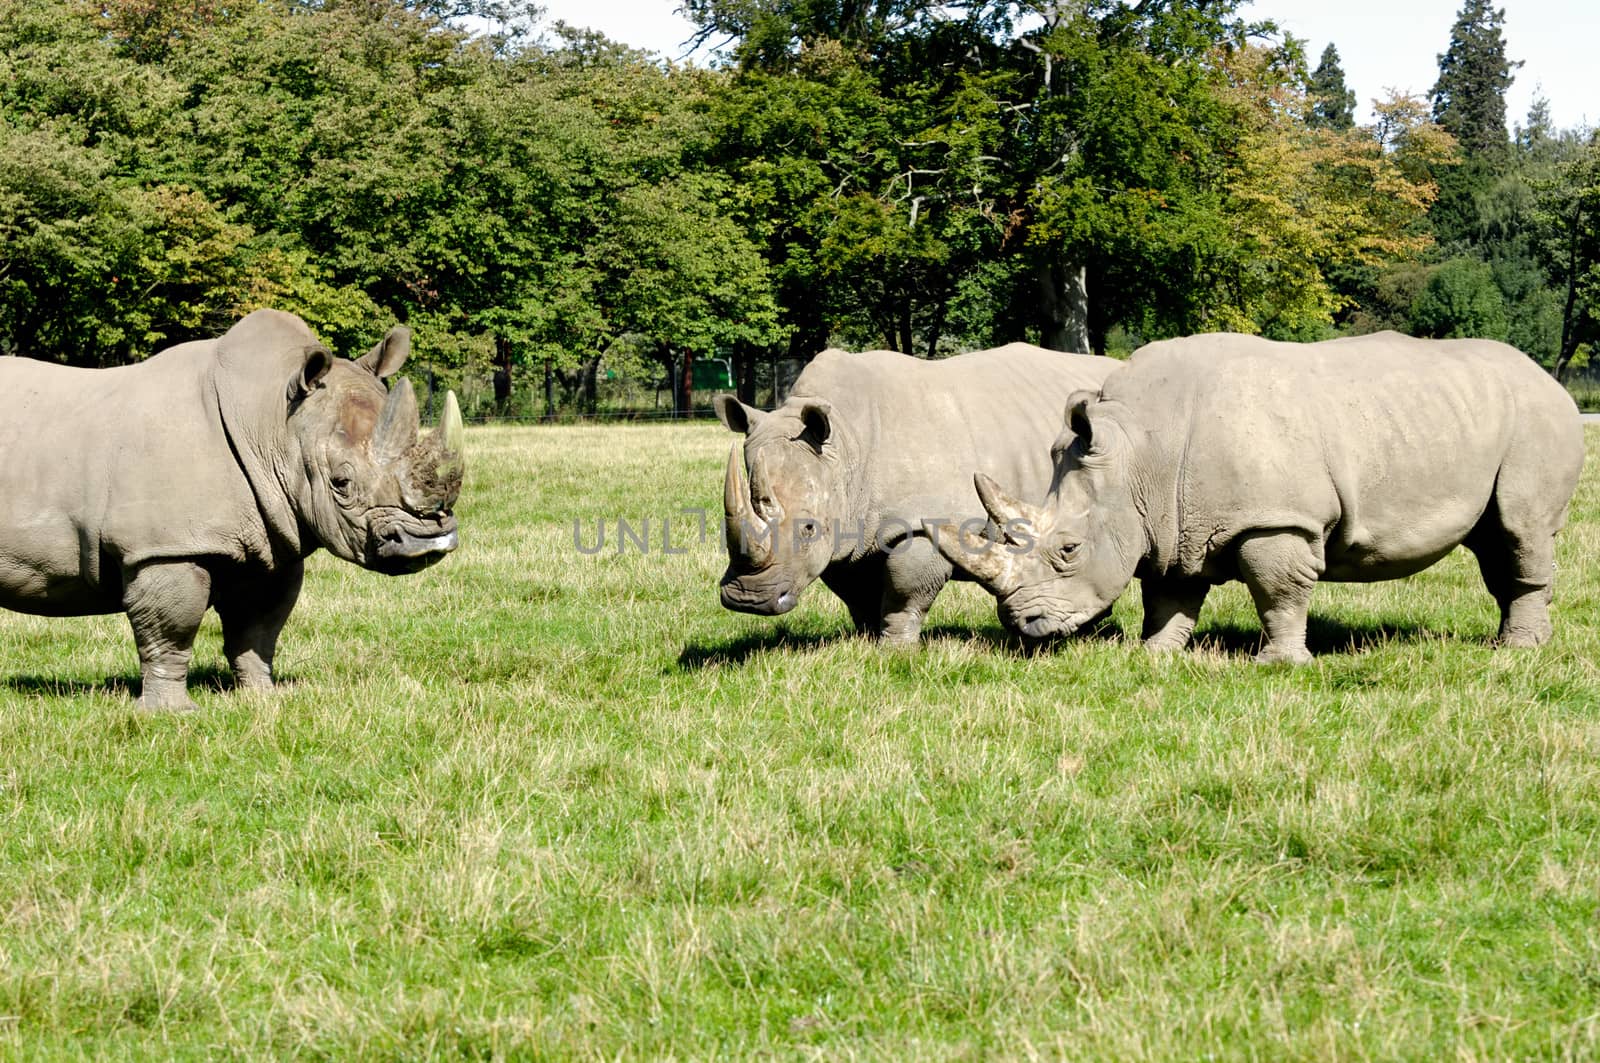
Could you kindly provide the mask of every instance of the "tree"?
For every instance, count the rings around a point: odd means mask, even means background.
[[[0,248],[0,349],[84,365],[104,365],[144,357],[167,344],[204,335],[236,316],[258,281],[270,283],[279,275],[274,264],[261,262],[251,249],[252,229],[226,217],[218,204],[161,166],[166,145],[181,139],[180,86],[169,77],[119,54],[90,11],[73,3],[42,3],[0,7]]]
[[[1505,305],[1491,269],[1487,264],[1468,258],[1455,258],[1444,263],[1432,272],[1412,311],[1412,328],[1416,334],[1437,338],[1474,338],[1505,339],[1507,325]]]
[[[690,6],[706,34],[732,35],[741,69],[735,86],[753,93],[729,139],[726,164],[793,205],[780,225],[762,225],[775,271],[785,291],[818,291],[784,305],[806,308],[794,334],[810,338],[821,324],[907,350],[933,351],[951,326],[962,330],[961,343],[1017,339],[1028,333],[1065,348],[1099,347],[1109,326],[1128,320],[1162,333],[1193,327],[1203,318],[1209,294],[1194,285],[1195,265],[1225,233],[1220,207],[1230,114],[1217,98],[1217,50],[1243,38],[1230,2],[1175,6],[1096,1],[1056,5],[1040,27],[1016,23],[1007,3],[979,3],[955,9],[926,0],[867,5],[793,5],[773,0],[707,0]],[[771,111],[789,116],[781,126],[766,119]],[[759,143],[745,130],[766,130]]]
[[[1310,127],[1343,131],[1353,128],[1356,96],[1346,85],[1345,77],[1335,45],[1331,43],[1326,46],[1319,63],[1308,82],[1307,91],[1312,104],[1307,120]]]
[[[1551,370],[1560,379],[1574,363],[1582,345],[1600,343],[1600,136],[1592,136],[1577,157],[1560,167],[1554,178],[1536,184],[1535,226],[1538,253],[1558,287],[1561,298],[1561,329],[1559,347]]]
[[[1495,10],[1488,0],[1466,0],[1452,28],[1449,46],[1438,58],[1439,75],[1431,94],[1434,120],[1456,138],[1469,158],[1477,156],[1500,157],[1507,147],[1505,95],[1513,79],[1512,72],[1523,64],[1507,61],[1502,30],[1505,9]]]
[[[1432,241],[1424,218],[1435,193],[1429,169],[1454,153],[1451,138],[1427,120],[1424,104],[1411,97],[1399,97],[1374,103],[1379,122],[1373,127],[1343,130],[1313,126],[1299,116],[1311,114],[1317,103],[1293,75],[1293,54],[1247,46],[1222,60],[1230,82],[1225,98],[1235,110],[1240,130],[1226,174],[1223,212],[1227,225],[1210,267],[1218,285],[1211,295],[1212,326],[1291,339],[1315,339],[1330,329],[1335,315],[1354,309],[1362,293],[1335,285],[1338,279],[1369,273],[1419,254]]]

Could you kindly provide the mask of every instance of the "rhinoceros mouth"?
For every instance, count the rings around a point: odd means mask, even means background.
[[[385,522],[386,527],[375,529],[368,551],[369,567],[388,574],[406,574],[419,571],[435,563],[459,546],[459,535],[453,518],[447,515],[436,521]],[[415,527],[406,526],[415,523]]]
[[[800,593],[791,585],[764,586],[752,585],[738,576],[726,575],[721,584],[720,593],[722,605],[729,610],[757,615],[772,616],[780,615],[791,611],[799,603]]]
[[[1018,618],[1013,622],[1015,632],[1030,639],[1040,639],[1073,634],[1096,614],[1089,612],[1080,612],[1063,616],[1044,613],[1030,613]]]

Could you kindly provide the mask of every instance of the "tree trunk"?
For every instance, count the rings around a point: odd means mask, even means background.
[[[1579,238],[1583,214],[1581,200],[1576,207],[1575,215],[1569,231],[1569,257],[1567,293],[1564,307],[1560,347],[1552,372],[1556,379],[1564,383],[1567,369],[1576,352],[1578,344],[1578,331],[1576,318],[1579,264],[1578,259]]]
[[[743,403],[754,406],[756,402],[757,374],[756,372],[758,360],[755,351],[748,349],[742,349],[736,356],[736,397]]]
[[[677,416],[686,418],[692,415],[693,403],[693,380],[692,376],[693,356],[692,351],[685,349],[682,356],[682,372],[681,383],[682,405],[677,412]]]
[[[597,393],[598,370],[602,359],[598,354],[583,362],[581,374],[580,408],[584,413],[591,414],[596,412],[598,398]]]
[[[498,414],[503,416],[509,412],[509,406],[512,389],[512,351],[510,342],[504,337],[496,336],[495,341],[496,361],[492,379],[495,407]]]
[[[897,308],[897,341],[893,349],[905,354],[914,355],[915,351],[912,317],[912,301],[909,295],[901,300]]]
[[[544,367],[544,419],[552,420],[555,414],[554,391],[555,376],[552,364],[546,360]]]
[[[933,311],[926,338],[926,358],[931,359],[937,357],[938,342],[941,338],[950,296],[948,294],[938,300]]]
[[[1091,353],[1089,334],[1086,270],[1084,266],[1051,261],[1039,266],[1036,274],[1039,294],[1040,346],[1050,349],[1078,353]]]

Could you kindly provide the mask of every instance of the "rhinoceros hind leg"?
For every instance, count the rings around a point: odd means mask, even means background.
[[[885,643],[914,645],[918,642],[923,621],[933,602],[951,576],[952,566],[937,551],[930,540],[922,536],[915,536],[898,543],[887,559],[881,605],[882,625],[880,634]]]
[[[142,682],[140,705],[146,709],[193,710],[198,708],[187,693],[187,675],[194,639],[209,602],[210,576],[204,568],[191,562],[163,562],[148,564],[125,576],[123,604],[134,633],[141,664]]]
[[[1246,583],[1262,621],[1266,642],[1256,659],[1259,663],[1308,663],[1312,658],[1305,641],[1310,594],[1325,567],[1319,545],[1302,532],[1284,530],[1256,533],[1243,538],[1238,548],[1238,564],[1241,579]]]
[[[1143,578],[1141,582],[1141,593],[1144,611],[1142,638],[1147,649],[1157,653],[1181,650],[1188,645],[1210,586],[1204,580]]]
[[[1546,529],[1520,534],[1504,525],[1496,505],[1492,505],[1464,543],[1476,556],[1485,585],[1500,607],[1501,619],[1497,640],[1500,644],[1513,647],[1533,647],[1547,642],[1553,632],[1548,608],[1552,594],[1554,567],[1554,535]]]
[[[296,563],[289,571],[280,571],[271,582],[220,589],[215,606],[222,621],[225,653],[234,672],[237,685],[243,689],[269,690],[274,686],[272,669],[277,640],[297,600],[303,581],[303,565]]]

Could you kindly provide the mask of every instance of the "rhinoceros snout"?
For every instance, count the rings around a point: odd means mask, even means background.
[[[1040,616],[1027,619],[1019,625],[1018,630],[1021,634],[1029,638],[1045,638],[1061,633],[1059,623],[1048,618]]]
[[[458,532],[453,518],[445,517],[434,534],[418,534],[404,527],[397,526],[387,529],[378,539],[372,552],[374,560],[372,567],[390,574],[406,574],[418,571],[437,562],[460,545]]]
[[[750,586],[740,578],[726,578],[721,586],[721,603],[729,610],[760,615],[774,616],[786,613],[798,604],[799,594],[792,585],[768,586]]]

